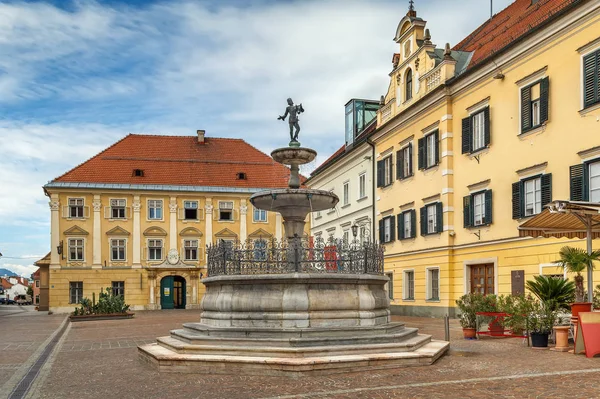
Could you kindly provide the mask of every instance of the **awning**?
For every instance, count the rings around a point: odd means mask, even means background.
[[[591,222],[591,234],[592,238],[600,238],[600,203],[565,201],[555,201],[547,206],[541,213],[533,217],[518,227],[520,237],[557,237],[578,238],[582,239],[587,238],[588,227],[586,223]]]

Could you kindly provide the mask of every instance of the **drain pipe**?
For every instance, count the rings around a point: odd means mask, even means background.
[[[367,138],[366,142],[371,146],[372,150],[372,209],[372,226],[371,230],[372,234],[372,242],[375,243],[376,241],[375,237],[376,237],[375,229],[376,227],[376,210],[375,206],[376,200],[376,168],[375,149],[375,145],[370,138]]]

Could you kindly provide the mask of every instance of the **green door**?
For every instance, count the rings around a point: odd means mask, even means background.
[[[173,309],[174,307],[174,276],[166,276],[161,281],[161,309]]]

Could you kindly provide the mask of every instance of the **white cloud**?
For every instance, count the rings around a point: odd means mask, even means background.
[[[0,268],[8,269],[12,271],[18,275],[23,277],[30,278],[31,274],[35,272],[38,267],[30,263],[25,265],[21,264],[13,263],[0,263]]]

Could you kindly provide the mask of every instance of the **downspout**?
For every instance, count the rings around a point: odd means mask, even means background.
[[[375,243],[376,241],[375,229],[376,225],[375,221],[376,213],[375,205],[376,201],[376,183],[375,185],[376,177],[376,173],[375,150],[375,145],[370,138],[367,138],[366,142],[371,146],[372,150],[372,226],[371,230],[372,234],[372,242]]]

